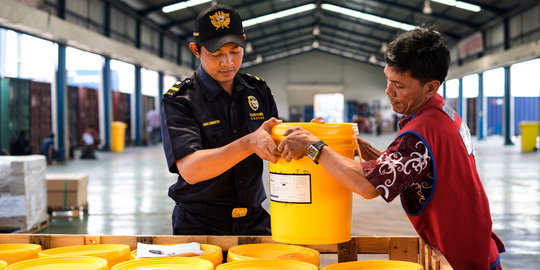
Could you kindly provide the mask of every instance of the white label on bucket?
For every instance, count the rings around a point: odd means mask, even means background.
[[[311,174],[284,174],[270,173],[270,196],[272,201],[288,203],[311,203]]]

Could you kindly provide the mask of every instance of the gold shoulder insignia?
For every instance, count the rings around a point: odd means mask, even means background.
[[[246,74],[247,76],[254,79],[258,81],[260,81],[264,82],[264,79],[254,75],[247,73]]]
[[[179,81],[175,83],[172,87],[170,87],[168,91],[164,93],[164,97],[173,97],[177,95],[180,91],[180,90],[186,86],[186,85],[191,84],[192,80],[191,78],[187,78],[182,81]]]

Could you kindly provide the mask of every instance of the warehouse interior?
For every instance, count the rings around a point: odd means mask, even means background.
[[[293,0],[225,0],[215,1],[125,0],[0,0],[0,147],[9,153],[23,130],[30,145],[29,154],[41,155],[42,142],[52,133],[56,157],[47,163],[44,172],[49,175],[68,175],[87,179],[70,209],[55,208],[42,216],[36,215],[33,223],[9,228],[1,223],[2,232],[30,232],[44,234],[134,235],[172,235],[171,215],[175,203],[166,193],[178,177],[168,171],[161,142],[151,133],[147,118],[149,112],[160,109],[162,96],[175,82],[189,77],[199,67],[199,61],[189,50],[194,20],[199,12],[213,4],[222,3],[230,5],[241,14],[247,40],[241,72],[264,78],[273,93],[281,119],[287,122],[308,122],[319,115],[329,122],[358,123],[360,136],[383,151],[397,134],[396,117],[385,93],[384,53],[389,43],[401,33],[421,25],[437,25],[452,53],[448,77],[438,92],[455,109],[470,128],[476,153],[477,168],[489,199],[494,230],[506,244],[506,252],[501,254],[503,269],[537,269],[540,258],[540,160],[538,132],[540,113],[540,0],[355,0],[347,1]],[[356,194],[353,198],[352,235],[417,236],[397,199],[389,204],[380,199],[366,200]],[[95,129],[98,148],[94,158],[84,159],[84,133],[90,124]],[[0,205],[6,210],[10,201],[0,184]],[[268,163],[265,161],[264,185],[268,192]],[[4,161],[0,180],[8,178]],[[48,191],[33,187],[36,193]],[[1,214],[0,221],[11,215]],[[58,203],[66,207],[66,200]]]

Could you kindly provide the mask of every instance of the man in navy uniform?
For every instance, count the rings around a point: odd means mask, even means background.
[[[161,119],[163,144],[170,173],[179,174],[178,181],[169,188],[169,195],[176,203],[172,217],[173,233],[184,235],[270,235],[270,222],[269,213],[260,205],[267,197],[262,183],[263,159],[275,163],[280,154],[276,152],[276,145],[270,135],[271,129],[274,125],[279,124],[277,108],[271,92],[264,80],[255,76],[237,73],[242,63],[246,36],[243,32],[241,17],[232,7],[220,4],[211,7],[201,12],[195,21],[193,37],[195,41],[189,44],[190,51],[202,62],[196,72],[191,77],[178,82],[165,93],[162,100]]]

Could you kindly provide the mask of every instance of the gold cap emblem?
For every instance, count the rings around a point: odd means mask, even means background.
[[[211,20],[212,25],[216,27],[216,31],[217,30],[220,28],[225,28],[225,27],[229,28],[230,20],[230,18],[229,13],[225,13],[222,11],[218,11],[213,15],[211,15],[209,16]]]
[[[248,96],[247,99],[248,97],[248,102],[251,108],[255,111],[259,108],[259,104],[257,99],[253,96]]]

